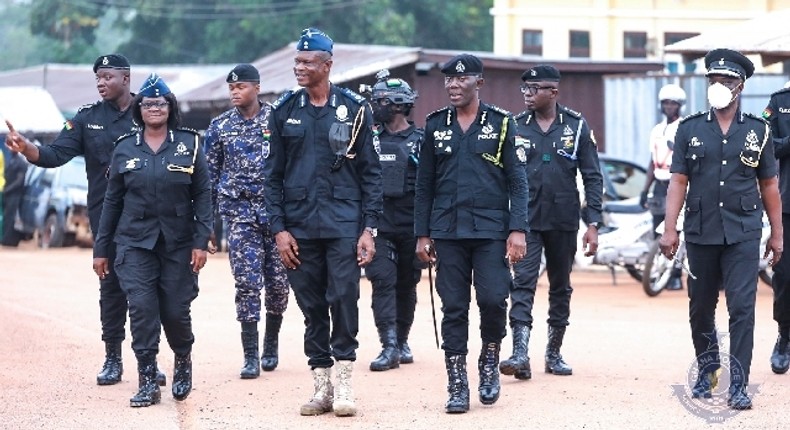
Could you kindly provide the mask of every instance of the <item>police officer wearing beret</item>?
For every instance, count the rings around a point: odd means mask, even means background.
[[[603,186],[596,145],[592,131],[580,113],[558,103],[560,72],[552,65],[538,65],[525,71],[522,75],[523,84],[521,88],[527,109],[515,117],[517,127],[516,146],[519,160],[526,160],[529,186],[529,232],[527,236],[528,253],[525,259],[514,266],[514,280],[511,292],[510,324],[513,335],[513,356],[499,364],[502,373],[521,379],[531,379],[531,369],[528,354],[528,345],[533,322],[532,311],[542,253],[545,253],[549,284],[548,341],[545,353],[545,372],[557,375],[571,375],[573,370],[563,359],[560,350],[569,321],[571,293],[570,274],[576,252],[580,213],[580,200],[576,180],[577,172],[581,172],[585,196],[588,227],[582,238],[582,245],[587,256],[594,255],[597,250],[598,227],[602,220],[601,210]]]
[[[415,201],[415,230],[418,259],[437,264],[437,291],[442,301],[442,332],[449,398],[445,406],[446,413],[463,413],[469,409],[469,389],[466,368],[468,333],[468,315],[473,283],[481,321],[480,331],[483,346],[478,359],[479,383],[478,391],[481,403],[489,405],[497,402],[500,391],[498,363],[501,340],[505,335],[506,301],[511,280],[509,266],[521,260],[526,252],[525,233],[528,229],[527,216],[528,191],[524,158],[518,158],[515,140],[515,124],[509,112],[480,101],[478,92],[484,83],[482,61],[473,55],[463,54],[450,59],[442,68],[450,105],[427,115],[425,141],[421,147]]]
[[[771,125],[775,155],[779,165],[779,184],[782,202],[782,220],[783,226],[790,226],[790,90],[787,86],[771,95],[768,105],[763,112],[763,116]],[[773,372],[779,374],[785,374],[790,367],[790,255],[784,254],[774,268],[772,283],[774,292],[773,313],[773,318],[777,322],[779,334],[770,358],[770,365]],[[789,227],[784,234],[784,239],[790,242],[787,236],[790,232]]]
[[[236,289],[235,299],[237,319],[241,324],[241,338],[245,360],[240,375],[242,379],[258,378],[261,369],[272,372],[278,365],[278,336],[288,301],[289,286],[286,272],[271,233],[263,195],[264,182],[263,167],[270,150],[270,107],[259,102],[260,78],[258,70],[250,64],[239,64],[230,71],[226,79],[233,107],[212,120],[205,134],[207,158],[212,184],[212,202],[228,225],[229,256]],[[265,290],[266,323],[262,357],[258,357],[259,345],[258,323],[261,317],[261,290]]]
[[[285,92],[272,106],[271,150],[264,166],[266,207],[270,212],[269,219],[281,258],[288,269],[288,277],[306,324],[304,347],[314,378],[314,395],[300,410],[301,415],[317,415],[333,410],[336,416],[349,416],[357,413],[351,383],[353,363],[356,359],[360,268],[371,261],[376,251],[374,241],[382,206],[381,167],[373,141],[371,112],[363,96],[329,83],[329,75],[332,64],[332,39],[320,30],[309,28],[303,31],[297,44],[293,70],[301,90]],[[337,368],[337,379],[334,385],[330,381],[331,369],[335,364]]]
[[[119,137],[138,129],[133,120],[130,107],[134,94],[130,93],[130,65],[125,56],[118,54],[98,56],[93,66],[97,89],[102,100],[81,107],[75,116],[64,124],[64,128],[50,145],[36,146],[14,130],[12,125],[7,121],[10,131],[6,138],[6,145],[13,151],[22,153],[29,162],[42,167],[51,168],[63,165],[76,156],[85,156],[88,183],[88,213],[92,232],[97,233],[107,182],[106,174],[115,143]],[[125,327],[127,308],[127,299],[120,287],[116,274],[112,272],[100,280],[100,317],[102,329],[102,339],[105,343],[105,362],[97,378],[97,385],[110,385],[120,382],[123,371],[121,345],[125,337]],[[159,383],[165,385],[165,376],[159,372]],[[112,261],[115,255],[114,250],[110,249],[108,257]]]
[[[185,400],[192,388],[191,348],[194,341],[190,312],[191,302],[198,296],[197,275],[206,263],[206,251],[212,227],[211,192],[209,175],[204,153],[200,147],[198,134],[192,130],[178,128],[180,120],[177,99],[158,75],[151,74],[135,97],[131,107],[133,117],[143,130],[120,137],[110,162],[108,186],[94,248],[94,270],[101,279],[115,271],[129,300],[132,346],[138,361],[139,391],[130,401],[131,407],[143,407],[158,403],[161,395],[156,380],[156,356],[159,350],[160,320],[170,347],[175,352],[172,391],[175,400]],[[117,243],[117,255],[113,268],[109,266],[109,255]]]
[[[683,225],[690,269],[688,284],[690,323],[699,375],[691,394],[695,398],[710,398],[717,385],[721,362],[715,324],[715,312],[721,285],[724,289],[729,315],[730,357],[729,361],[730,379],[728,406],[734,409],[751,409],[752,403],[747,392],[753,347],[756,289],[763,208],[767,213],[771,226],[771,233],[763,258],[769,258],[774,265],[782,256],[783,234],[776,162],[769,124],[760,118],[740,110],[740,98],[745,82],[755,70],[752,62],[740,53],[729,49],[715,49],[706,54],[705,61],[709,86],[707,94],[711,109],[682,119],[676,134],[667,201],[665,232],[660,241],[661,250],[667,258],[673,258],[679,244],[676,222],[685,202],[685,220]]]

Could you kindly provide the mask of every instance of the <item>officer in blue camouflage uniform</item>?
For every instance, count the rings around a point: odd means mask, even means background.
[[[597,250],[597,229],[602,219],[601,213],[603,186],[596,145],[592,132],[581,114],[557,103],[561,75],[558,69],[550,65],[538,65],[525,71],[521,77],[524,83],[521,88],[527,110],[514,117],[518,128],[519,158],[526,158],[529,187],[529,221],[530,231],[527,235],[528,254],[525,259],[514,266],[514,280],[511,292],[510,324],[513,336],[513,355],[500,364],[500,371],[507,375],[513,375],[518,379],[531,379],[531,370],[528,354],[528,346],[533,319],[532,313],[541,257],[545,253],[549,285],[548,340],[545,355],[545,372],[557,375],[571,375],[572,370],[563,359],[560,350],[569,321],[571,293],[570,276],[577,246],[580,212],[580,202],[576,176],[580,171],[584,185],[588,226],[582,240],[586,255],[593,255]]]
[[[684,232],[691,275],[688,284],[690,326],[699,372],[697,381],[691,392],[694,398],[710,398],[717,385],[721,362],[715,324],[715,312],[719,296],[719,288],[723,286],[729,314],[730,357],[728,361],[730,382],[728,404],[733,409],[751,409],[752,403],[747,392],[753,347],[756,294],[763,207],[772,227],[764,256],[774,265],[782,255],[783,238],[780,197],[770,125],[761,118],[741,111],[740,97],[745,81],[754,71],[754,64],[739,52],[727,49],[715,49],[705,55],[705,65],[707,70],[709,111],[690,115],[682,120],[676,133],[665,221],[665,231],[660,240],[661,250],[667,258],[673,258],[679,243],[676,222],[685,201]]]
[[[784,234],[784,241],[790,242],[790,186],[790,90],[787,86],[771,95],[769,102],[763,113],[763,117],[770,122],[773,137],[774,151],[779,167],[779,184],[782,203],[782,217],[783,227],[788,227]],[[770,358],[770,365],[773,372],[779,374],[785,374],[790,368],[790,254],[784,254],[774,268],[772,283],[774,293],[773,308],[773,318],[777,322],[779,334]]]
[[[288,300],[289,286],[286,273],[271,233],[263,195],[264,180],[263,167],[270,150],[270,108],[259,101],[260,77],[258,70],[250,64],[240,64],[230,71],[226,80],[234,107],[212,120],[205,134],[207,157],[212,183],[212,202],[228,225],[229,255],[231,267],[235,281],[236,294],[235,298],[237,319],[241,324],[241,337],[245,360],[240,375],[242,379],[258,378],[261,369],[272,372],[278,365],[278,337]],[[265,292],[266,323],[262,357],[258,358],[259,345],[258,326],[260,319],[262,288]]]
[[[374,239],[382,207],[381,168],[373,142],[371,111],[363,97],[349,90],[337,87],[328,81],[332,63],[332,39],[319,30],[310,28],[304,30],[298,42],[293,68],[299,90],[287,92],[272,104],[271,149],[264,166],[266,207],[270,212],[269,219],[281,258],[288,269],[288,277],[298,304],[305,318],[304,350],[313,373],[315,391],[311,399],[299,409],[302,415],[317,415],[333,410],[336,416],[354,416],[356,409],[351,383],[353,363],[356,359],[360,268],[371,261],[375,253]],[[330,381],[330,371],[335,364],[337,368],[337,380],[334,387]]]
[[[115,271],[128,298],[133,349],[138,360],[139,392],[129,400],[132,407],[146,407],[160,402],[161,395],[156,380],[156,356],[159,351],[160,332],[163,327],[169,345],[175,354],[172,393],[176,400],[185,400],[192,389],[192,369],[191,352],[194,341],[191,316],[191,302],[198,296],[197,275],[206,263],[206,252],[213,222],[209,173],[197,131],[179,128],[180,119],[177,100],[160,77],[153,73],[143,84],[131,107],[133,117],[143,130],[122,137],[118,140],[108,171],[108,186],[94,248],[94,270],[101,279]],[[111,269],[107,256],[117,244],[117,257]]]
[[[371,263],[366,267],[365,272],[372,285],[372,307],[374,319],[382,346],[382,351],[370,365],[372,371],[383,371],[399,367],[399,363],[413,363],[413,356],[407,342],[414,317],[417,296],[416,289],[421,273],[415,253],[416,239],[413,232],[414,208],[414,191],[420,146],[425,132],[407,119],[418,95],[403,79],[389,78],[389,70],[383,70],[377,74],[377,82],[369,89],[374,120],[374,137],[380,148],[379,157],[382,167],[382,178],[384,199],[382,216],[379,222],[378,235],[375,240],[377,252]]]
[[[521,260],[526,251],[528,189],[523,157],[518,159],[515,137],[515,123],[509,113],[480,101],[478,93],[484,82],[482,62],[474,55],[463,54],[453,58],[444,65],[445,86],[451,105],[429,114],[426,121],[425,139],[420,152],[415,201],[415,234],[418,238],[417,255],[425,263],[437,261],[437,291],[442,301],[442,332],[449,397],[445,407],[447,413],[465,413],[469,408],[469,391],[466,364],[471,287],[473,283],[480,316],[480,332],[483,346],[478,361],[480,402],[489,405],[497,402],[500,391],[498,364],[501,341],[506,333],[507,298],[511,281],[509,265]]]
[[[82,107],[72,119],[66,122],[62,131],[51,144],[38,147],[16,132],[10,132],[6,137],[6,144],[13,151],[20,152],[33,164],[47,168],[62,166],[77,155],[85,156],[88,183],[88,213],[92,232],[97,233],[107,182],[107,171],[115,142],[120,136],[137,130],[129,108],[134,95],[130,91],[130,65],[125,56],[118,54],[98,56],[93,66],[97,89],[102,100]],[[112,273],[100,280],[100,317],[102,328],[102,339],[105,343],[105,362],[97,378],[97,385],[111,385],[120,382],[123,371],[121,349],[124,338],[127,307],[127,297],[121,289],[116,274]],[[165,385],[165,375],[160,372],[158,377],[161,385]],[[108,256],[112,264],[115,254],[111,248]]]

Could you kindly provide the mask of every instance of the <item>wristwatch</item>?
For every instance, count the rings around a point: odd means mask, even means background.
[[[587,225],[590,227],[594,227],[597,231],[600,227],[601,223],[599,222],[591,222]]]
[[[365,227],[364,231],[366,231],[370,233],[371,237],[376,238],[378,233],[378,232],[377,228],[367,227]]]

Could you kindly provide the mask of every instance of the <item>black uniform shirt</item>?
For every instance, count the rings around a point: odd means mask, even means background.
[[[528,231],[527,217],[528,189],[524,162],[516,157],[515,124],[509,113],[493,106],[480,103],[477,117],[464,134],[457,121],[455,108],[446,107],[428,115],[426,122],[425,139],[421,148],[415,199],[415,235],[419,237],[429,237],[441,239],[506,239],[511,231]]]
[[[782,213],[790,213],[790,88],[785,88],[771,95],[768,105],[763,113],[763,117],[769,121],[773,137],[774,154],[778,162],[779,170],[779,184],[782,201]]]
[[[112,104],[103,100],[82,107],[71,121],[67,122],[57,138],[51,144],[39,146],[39,160],[34,164],[47,168],[57,167],[66,163],[74,157],[80,155],[85,156],[87,177],[89,186],[88,197],[88,212],[92,231],[97,232],[102,204],[107,186],[106,174],[113,151],[115,141],[121,136],[136,130],[130,109],[121,112]]]
[[[413,234],[414,218],[414,194],[420,145],[424,135],[424,131],[411,124],[409,128],[393,134],[389,133],[384,126],[379,125],[373,129],[379,132],[377,136],[380,142],[380,150],[379,157],[382,167],[382,178],[384,194],[383,212],[380,220],[378,229],[380,233]]]
[[[758,117],[738,111],[727,133],[722,134],[714,113],[713,109],[688,116],[681,121],[676,136],[671,171],[688,176],[688,188],[685,204],[685,218],[683,229],[687,242],[705,245],[733,244],[761,237],[763,207],[757,180],[774,177],[777,173],[770,128],[767,122]]]
[[[588,222],[601,222],[603,183],[596,146],[592,133],[583,117],[577,112],[558,104],[557,109],[557,117],[544,134],[532,111],[523,112],[515,117],[518,129],[516,139],[526,154],[529,189],[529,225],[531,230],[543,231],[548,230],[575,231],[579,229],[580,207],[580,199],[576,181],[577,171],[581,172],[584,185]]]

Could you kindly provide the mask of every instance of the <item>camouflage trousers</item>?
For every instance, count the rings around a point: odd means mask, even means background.
[[[269,229],[268,225],[250,221],[239,222],[228,219],[228,242],[230,263],[235,282],[236,293],[235,298],[237,320],[241,322],[255,322],[260,321],[261,304],[261,290],[264,289],[264,303],[267,314],[282,315],[287,308],[290,285],[288,281],[286,270],[278,253],[275,240]]]

